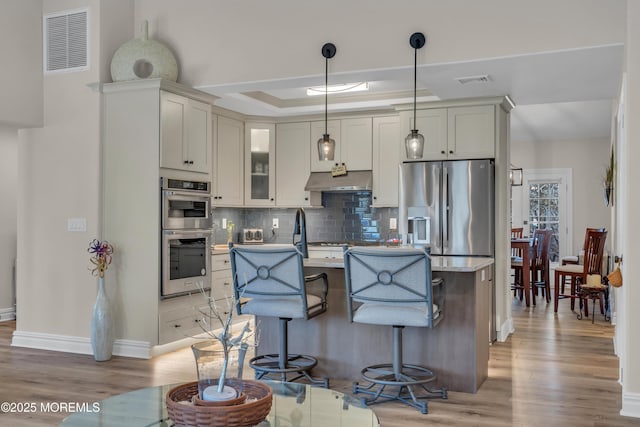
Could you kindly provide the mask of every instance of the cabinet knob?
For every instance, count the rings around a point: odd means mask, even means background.
[[[374,196],[373,199],[376,200],[377,200],[377,196]]]
[[[308,197],[305,197],[304,200],[307,201],[308,201]]]
[[[270,201],[274,201],[274,198],[270,198]]]
[[[190,162],[188,160],[184,160],[183,162],[184,164],[188,164]]]
[[[189,164],[193,164],[195,162],[191,160],[190,159]]]
[[[449,154],[453,154],[454,152],[455,151],[451,150],[450,149]]]
[[[446,154],[446,152],[447,151],[443,150],[442,149],[441,154]]]
[[[174,324],[174,328],[179,328],[182,326],[179,324]]]

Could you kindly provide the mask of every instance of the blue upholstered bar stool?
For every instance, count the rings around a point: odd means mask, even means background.
[[[376,325],[387,325],[393,327],[393,362],[365,367],[361,372],[364,379],[371,384],[364,386],[354,382],[353,393],[364,393],[374,396],[369,399],[363,399],[363,403],[370,404],[377,401],[398,400],[418,409],[425,415],[428,411],[426,398],[433,397],[447,398],[447,390],[443,387],[435,390],[429,389],[426,385],[436,379],[436,374],[426,367],[403,363],[402,332],[404,327],[435,327],[443,317],[443,308],[444,296],[442,279],[432,279],[431,264],[429,249],[364,247],[354,247],[345,251],[345,277],[347,292],[347,304],[350,321]]]
[[[313,384],[329,387],[328,378],[317,379],[312,377],[309,372],[317,365],[317,359],[311,356],[288,353],[288,322],[294,318],[307,320],[326,311],[326,300],[328,289],[328,282],[326,273],[305,277],[303,273],[303,255],[294,245],[263,246],[231,246],[230,256],[237,310],[238,314],[248,314],[257,316],[274,317],[279,318],[279,354],[258,355],[248,362],[255,371],[256,379],[266,378],[284,381],[294,381],[304,378]],[[319,289],[313,294],[306,291],[313,281],[318,283]]]

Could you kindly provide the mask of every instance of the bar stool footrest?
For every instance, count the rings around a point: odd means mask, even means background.
[[[321,386],[325,388],[329,388],[329,378],[315,378],[310,375],[310,371],[316,366],[318,362],[316,358],[307,355],[293,354],[288,354],[284,368],[280,367],[280,359],[278,354],[268,354],[254,357],[249,362],[249,366],[255,370],[255,378],[259,380],[265,378],[285,382],[293,382],[303,377],[312,384]],[[293,376],[290,374],[298,374]]]
[[[400,401],[420,411],[424,414],[428,413],[427,402],[422,399],[435,398],[449,399],[445,386],[439,389],[431,389],[424,385],[435,380],[436,376],[432,371],[424,367],[416,365],[403,364],[399,375],[394,374],[393,364],[379,364],[364,368],[361,372],[363,378],[368,381],[370,385],[361,385],[356,381],[353,386],[353,394],[362,393],[374,396],[368,399],[362,397],[361,404],[366,405],[394,400]],[[384,392],[387,387],[391,388],[390,392]]]

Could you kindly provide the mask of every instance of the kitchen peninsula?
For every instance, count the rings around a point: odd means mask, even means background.
[[[476,392],[488,374],[489,345],[491,312],[493,259],[474,257],[447,257],[433,256],[432,261],[433,276],[445,279],[444,319],[434,329],[406,327],[403,333],[404,352],[404,362],[427,366],[436,372],[438,386],[444,385],[450,391]],[[289,352],[314,355],[319,361],[313,375],[344,379],[360,380],[360,372],[366,365],[392,361],[392,329],[378,326],[352,323],[348,322],[343,262],[342,258],[310,258],[305,260],[305,275],[326,272],[329,278],[328,311],[323,314],[307,321],[293,319],[289,325]],[[277,353],[278,337],[277,318],[257,318],[261,332],[258,353]]]

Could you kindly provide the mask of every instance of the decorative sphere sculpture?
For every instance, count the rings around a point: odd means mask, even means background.
[[[148,23],[145,19],[142,26],[142,34],[140,38],[131,39],[120,46],[115,53],[111,62],[111,75],[114,82],[140,79],[155,78],[161,78],[176,82],[178,74],[178,68],[176,59],[170,49],[160,42],[148,39]]]

